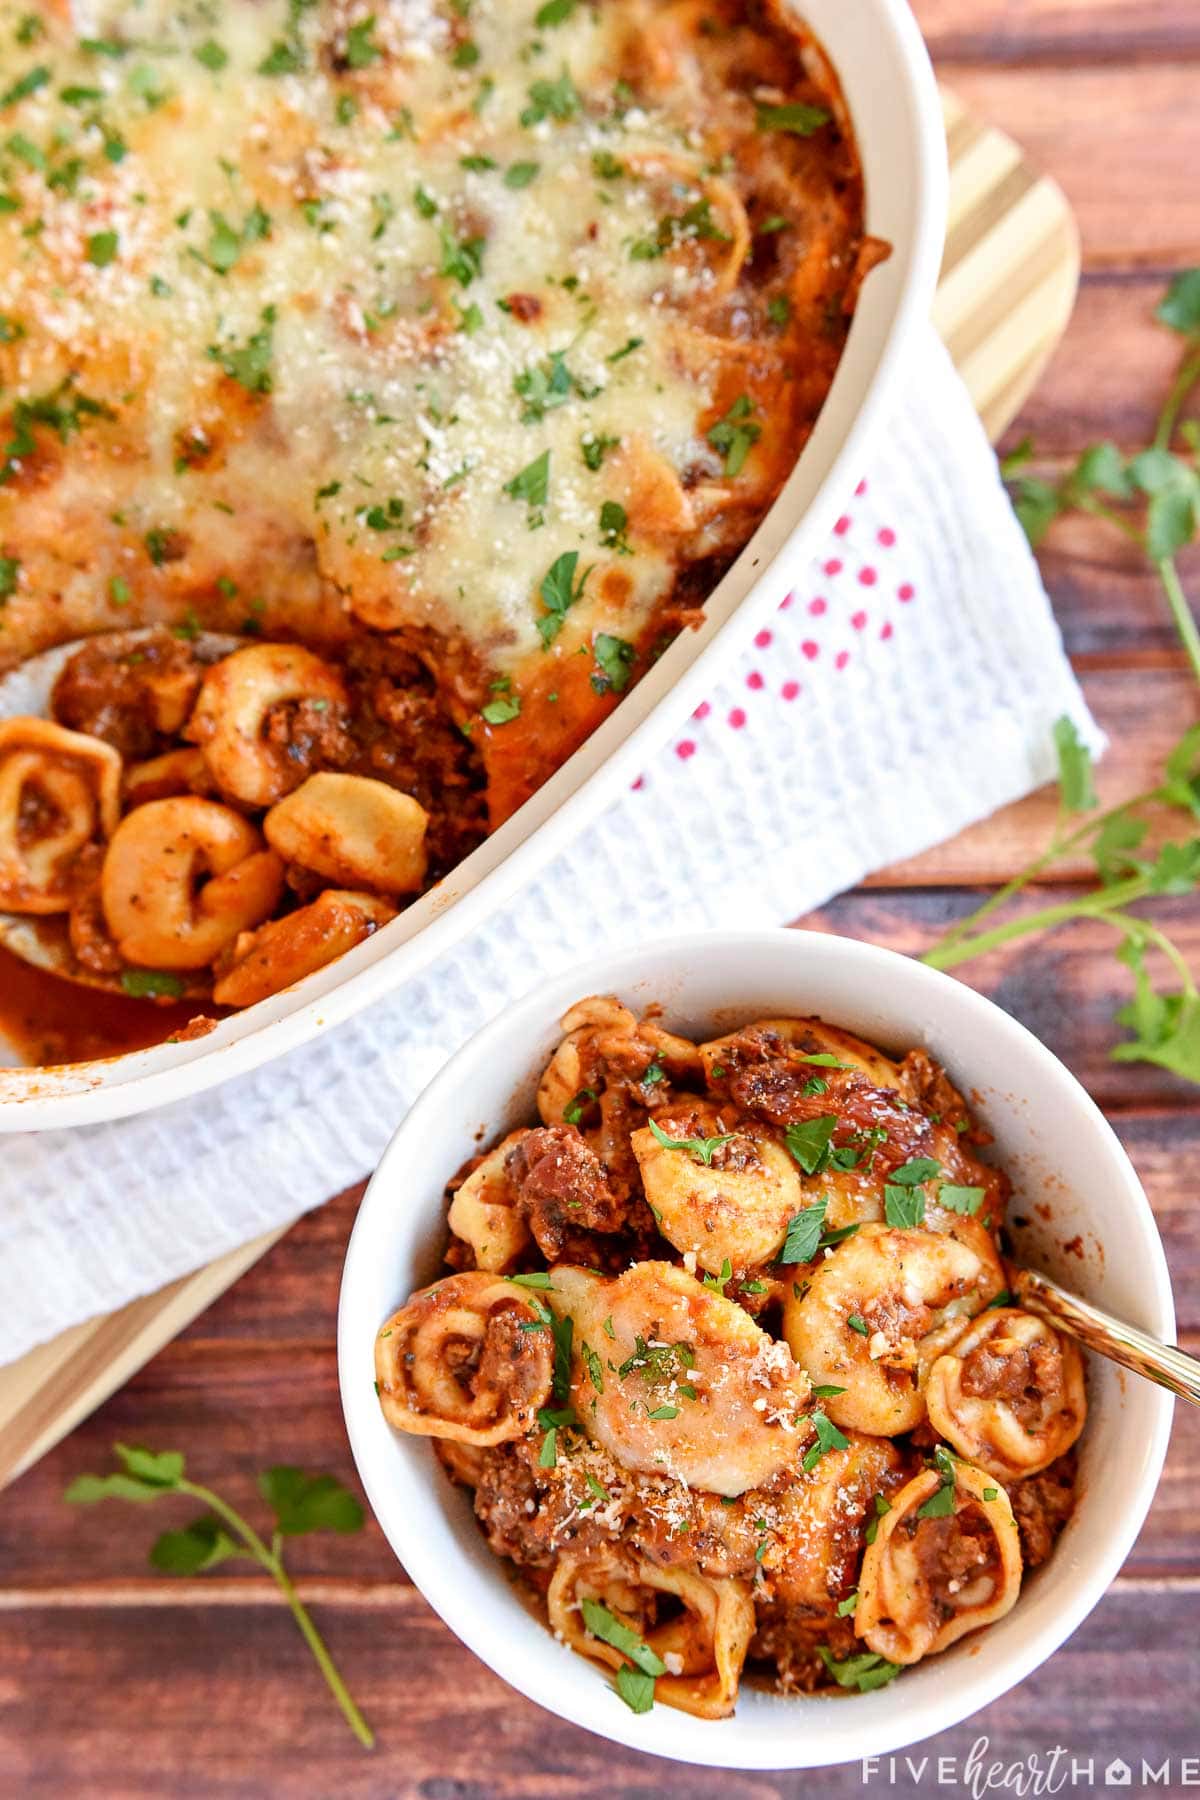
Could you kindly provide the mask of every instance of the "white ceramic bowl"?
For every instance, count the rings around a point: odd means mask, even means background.
[[[383,1419],[373,1388],[374,1335],[387,1314],[438,1273],[445,1237],[443,1185],[459,1164],[497,1133],[533,1120],[536,1081],[559,1035],[558,1018],[575,999],[596,992],[615,992],[636,1010],[659,1001],[669,1029],[707,1037],[764,1014],[817,1014],[891,1050],[925,1046],[944,1064],[995,1136],[995,1156],[1015,1178],[1012,1213],[1030,1221],[1013,1233],[1020,1258],[1059,1277],[1104,1308],[1169,1341],[1175,1328],[1165,1259],[1150,1209],[1130,1162],[1099,1110],[1065,1067],[1020,1024],[969,988],[892,952],[827,935],[782,931],[710,933],[635,949],[577,969],[508,1010],[461,1049],[418,1100],[393,1138],[364,1199],[346,1257],[339,1312],[339,1363],[343,1406],[357,1466],[375,1514],[409,1575],[457,1636],[505,1680],[553,1713],[641,1751],[718,1766],[777,1769],[823,1766],[888,1753],[958,1722],[1023,1680],[1066,1639],[1102,1596],[1136,1537],[1156,1488],[1168,1438],[1172,1402],[1156,1388],[1092,1358],[1089,1369],[1090,1416],[1082,1444],[1079,1502],[1050,1562],[1028,1579],[1016,1608],[1003,1621],[870,1695],[790,1699],[747,1687],[729,1721],[701,1721],[662,1706],[637,1717],[614,1695],[607,1674],[558,1643],[522,1603],[476,1526],[469,1497],[445,1478],[426,1440],[394,1434]],[[1062,1249],[1078,1235],[1082,1258]]]
[[[716,674],[797,579],[863,469],[870,432],[885,419],[914,340],[927,323],[945,236],[946,151],[940,104],[924,46],[906,0],[795,0],[796,7],[833,59],[852,117],[864,166],[868,230],[893,244],[892,255],[866,282],[839,369],[811,439],[767,517],[706,604],[703,628],[683,633],[611,716],[523,808],[431,892],[369,940],[296,986],[224,1021],[206,1038],[59,1069],[0,1071],[0,1131],[46,1129],[120,1117],[204,1090],[296,1047],[379,998],[427,965],[525,883],[640,773],[648,757],[701,700]]]

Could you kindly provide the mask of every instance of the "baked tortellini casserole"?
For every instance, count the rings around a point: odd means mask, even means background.
[[[35,654],[77,639],[158,626],[153,671],[99,647],[48,719],[15,719],[0,740],[0,911],[52,923],[26,927],[58,972],[151,995],[203,993],[241,1007],[298,978],[388,921],[506,818],[568,757],[687,624],[765,515],[812,431],[838,364],[863,281],[888,248],[865,234],[862,172],[835,72],[785,0],[144,0],[0,0],[0,677]],[[204,632],[243,640],[223,661],[204,656]]]
[[[1074,1446],[1087,1418],[1082,1358],[1073,1343],[1010,1301],[1001,1244],[1009,1181],[978,1154],[988,1140],[945,1073],[920,1049],[898,1061],[816,1018],[767,1018],[698,1046],[605,996],[575,1005],[537,1092],[539,1124],[513,1131],[458,1173],[448,1186],[448,1272],[386,1319],[376,1338],[376,1388],[385,1418],[396,1430],[431,1437],[449,1477],[469,1488],[486,1541],[540,1595],[551,1630],[583,1656],[611,1670],[618,1694],[636,1712],[659,1701],[708,1719],[729,1715],[747,1671],[790,1691],[871,1690],[1009,1613],[1026,1570],[1046,1560],[1074,1505]]]

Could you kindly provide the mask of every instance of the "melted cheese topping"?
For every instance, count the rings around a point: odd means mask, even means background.
[[[184,0],[78,0],[73,17],[0,6],[0,361],[9,419],[0,478],[0,660],[78,633],[162,618],[337,638],[353,620],[423,634],[465,725],[508,745],[490,757],[500,817],[569,751],[660,643],[682,567],[729,557],[758,522],[809,430],[841,350],[860,241],[861,190],[831,76],[790,25],[740,6],[581,0],[376,0]]]

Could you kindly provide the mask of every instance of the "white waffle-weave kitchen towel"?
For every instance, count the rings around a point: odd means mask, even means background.
[[[785,923],[884,865],[941,841],[1052,776],[1051,723],[1066,711],[1093,745],[1100,743],[1068,665],[1040,578],[999,483],[995,460],[951,363],[931,331],[901,407],[821,556],[677,737],[650,762],[639,782],[502,912],[399,993],[283,1061],[187,1102],[113,1125],[4,1138],[0,1150],[0,1363],[73,1323],[121,1304],[298,1215],[369,1171],[410,1101],[467,1035],[544,977],[605,948],[692,927]]]

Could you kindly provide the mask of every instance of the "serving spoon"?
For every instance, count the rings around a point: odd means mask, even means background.
[[[1174,1346],[1165,1345],[1148,1334],[1108,1314],[1064,1288],[1046,1276],[1026,1269],[1010,1267],[1011,1292],[1025,1309],[1040,1316],[1088,1348],[1196,1405],[1200,1405],[1200,1361]]]

